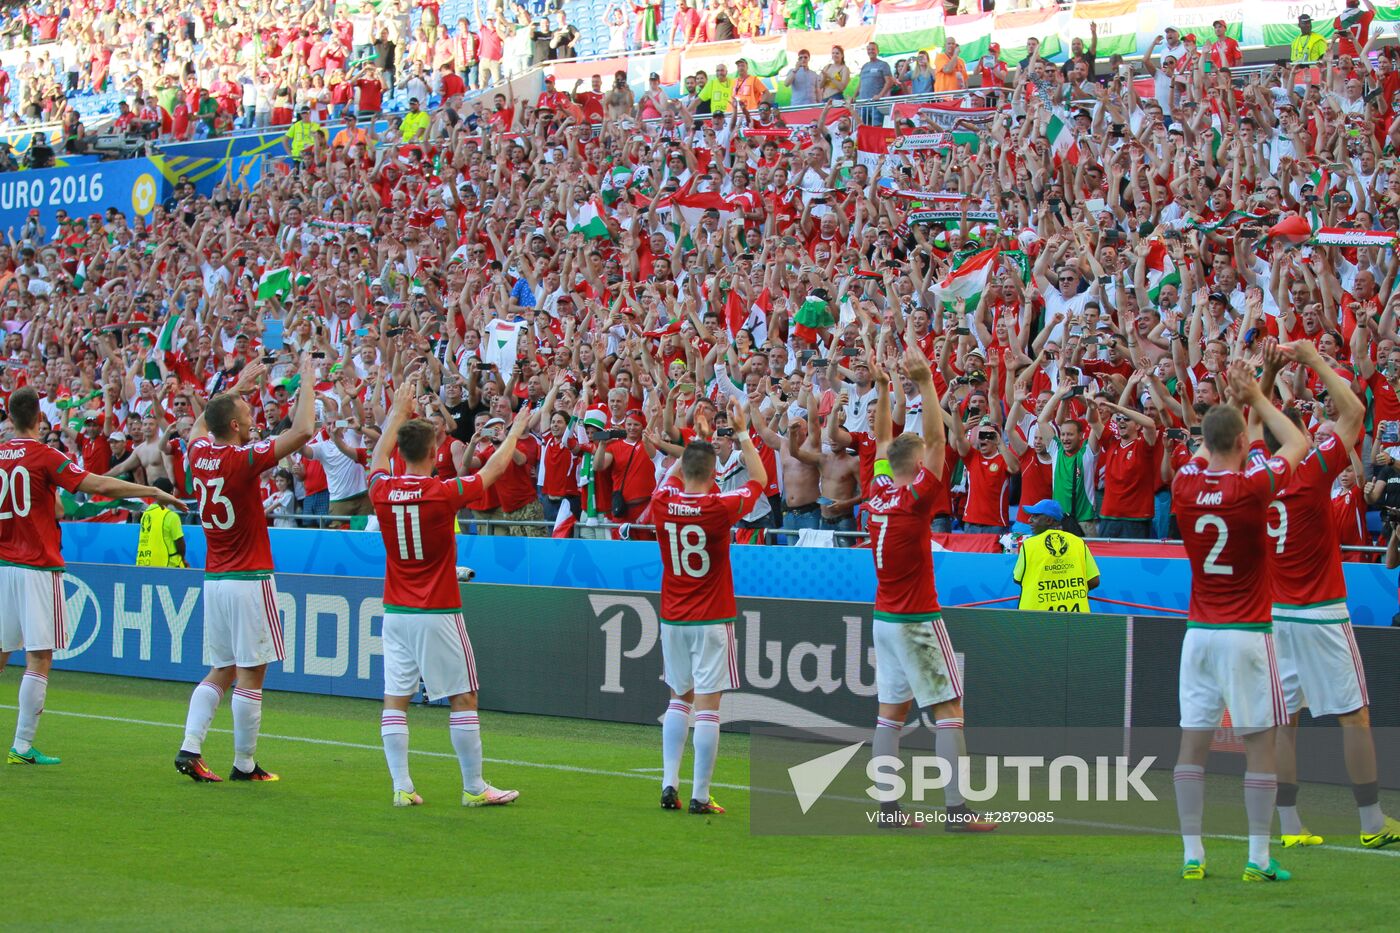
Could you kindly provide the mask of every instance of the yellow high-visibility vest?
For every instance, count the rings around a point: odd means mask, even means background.
[[[1099,574],[1093,557],[1084,541],[1077,536],[1058,529],[1051,529],[1022,541],[1012,578],[1022,586],[1019,609],[1028,610],[1089,613],[1088,581]]]
[[[154,503],[146,509],[141,517],[136,559],[136,566],[159,567],[186,567],[174,544],[183,537],[183,530],[178,516],[174,511]]]

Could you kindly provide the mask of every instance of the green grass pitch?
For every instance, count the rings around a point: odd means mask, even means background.
[[[195,785],[170,766],[181,736],[189,685],[57,672],[52,679],[38,747],[65,760],[55,768],[4,767],[0,772],[0,808],[7,817],[0,850],[8,906],[0,928],[167,929],[195,925],[219,929],[503,928],[742,929],[1066,928],[1070,925],[1119,928],[1360,929],[1379,924],[1400,885],[1400,861],[1386,853],[1330,849],[1280,853],[1295,880],[1282,885],[1246,885],[1238,879],[1246,854],[1243,841],[1207,840],[1212,879],[1196,884],[1178,880],[1179,843],[1171,837],[961,837],[929,832],[846,838],[756,837],[748,832],[747,737],[724,734],[714,792],[729,814],[707,819],[658,809],[659,729],[482,712],[488,780],[523,794],[508,808],[464,810],[443,707],[410,710],[413,775],[426,807],[393,810],[374,701],[267,692],[259,758],[283,779],[274,785]],[[226,774],[231,759],[230,712],[224,703],[205,748],[211,767]],[[12,729],[19,669],[0,674],[0,729]]]

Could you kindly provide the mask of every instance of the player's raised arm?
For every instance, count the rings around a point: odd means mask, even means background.
[[[930,363],[916,342],[910,342],[904,357],[905,372],[920,389],[922,409],[921,413],[922,431],[925,445],[922,464],[932,473],[941,475],[945,465],[947,444],[943,408],[932,375]]]
[[[274,454],[279,460],[297,451],[307,444],[315,433],[315,381],[314,358],[308,353],[303,355],[299,371],[300,380],[297,399],[290,429],[275,438],[273,448]]]
[[[1301,340],[1297,342],[1281,345],[1279,349],[1316,373],[1330,395],[1337,412],[1335,422],[1337,435],[1343,443],[1349,447],[1354,444],[1364,427],[1365,405],[1353,390],[1349,382],[1326,363],[1313,342],[1306,340]]]
[[[395,392],[388,417],[383,426],[381,435],[373,451],[370,470],[371,474],[384,471],[388,471],[393,454],[397,448],[399,428],[413,417],[415,400],[418,394],[419,386],[417,378],[403,381]]]
[[[876,443],[876,459],[886,459],[888,447],[893,435],[891,410],[890,389],[891,378],[877,359],[871,362],[870,369],[877,388],[877,397],[873,420]]]
[[[1275,455],[1286,461],[1290,468],[1295,468],[1307,453],[1310,445],[1308,436],[1265,397],[1250,368],[1241,360],[1235,360],[1228,369],[1228,381],[1231,395],[1239,404],[1248,404],[1262,422],[1279,442],[1279,447]]]
[[[105,475],[89,474],[77,485],[80,491],[113,499],[124,498],[138,498],[155,500],[161,504],[181,512],[186,511],[186,503],[175,496],[150,486],[140,485]]]
[[[740,446],[741,456],[750,480],[761,486],[766,486],[768,479],[767,472],[748,432],[748,419],[743,407],[737,400],[731,399],[729,405],[729,423],[735,432],[734,437]]]
[[[518,441],[527,430],[531,419],[529,409],[524,406],[516,414],[510,430],[500,445],[477,474],[484,487],[488,487],[501,476],[512,459]]]

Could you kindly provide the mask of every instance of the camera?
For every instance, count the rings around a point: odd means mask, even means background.
[[[735,432],[733,428],[729,427],[724,427],[716,429],[716,436],[721,437],[732,437]]]

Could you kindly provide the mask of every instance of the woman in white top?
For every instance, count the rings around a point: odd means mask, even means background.
[[[294,510],[293,478],[287,470],[278,468],[273,477],[274,488],[263,501],[265,514],[271,521],[271,527],[282,528],[296,527],[296,519],[281,517],[273,518],[274,514],[283,514],[290,515]]]

